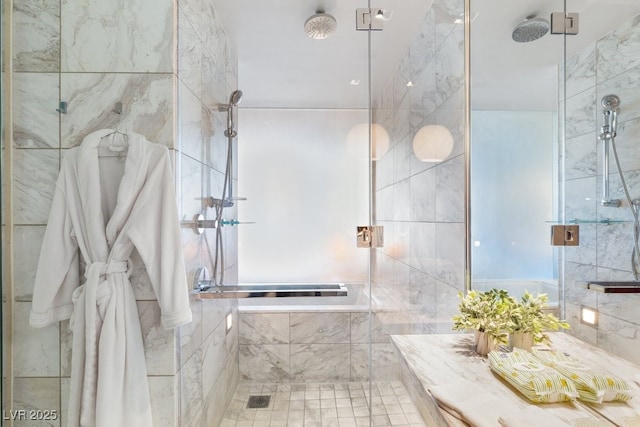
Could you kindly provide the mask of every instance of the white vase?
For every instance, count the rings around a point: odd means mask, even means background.
[[[529,351],[532,349],[534,342],[534,338],[532,333],[514,332],[509,335],[509,346],[512,348],[517,348]]]

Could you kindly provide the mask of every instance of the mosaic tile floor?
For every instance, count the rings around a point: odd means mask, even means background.
[[[233,400],[226,411],[221,427],[322,427],[369,426],[369,403],[372,402],[372,426],[426,426],[402,383],[398,381],[392,382],[378,382],[371,385],[367,382],[360,383],[266,384],[240,384]],[[249,396],[271,396],[268,407],[259,409],[247,409]]]

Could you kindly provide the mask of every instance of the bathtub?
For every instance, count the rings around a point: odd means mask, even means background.
[[[346,312],[361,312],[369,310],[369,301],[368,292],[365,284],[335,284],[323,283],[326,287],[339,285],[347,291],[338,295],[320,296],[288,296],[284,298],[238,298],[238,311],[243,312],[303,312],[316,311],[325,312],[329,311]],[[302,293],[306,284],[286,283],[288,284],[277,284],[281,287],[284,286],[291,290],[291,295]],[[260,284],[241,284],[237,287],[253,288],[273,285],[262,283]]]
[[[487,291],[494,288],[507,290],[509,294],[518,299],[522,297],[525,290],[534,295],[543,293],[548,295],[549,299],[548,304],[549,307],[558,307],[559,293],[557,281],[553,280],[517,279],[512,279],[494,280],[489,279],[485,280],[473,280],[471,288],[480,291]]]

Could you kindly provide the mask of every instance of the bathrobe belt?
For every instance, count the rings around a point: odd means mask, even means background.
[[[126,274],[128,270],[128,261],[113,261],[107,262],[94,262],[87,266],[85,272],[86,282],[73,292],[74,311],[70,320],[70,328],[74,334],[84,334],[84,361],[78,360],[72,348],[72,363],[85,364],[83,383],[82,403],[81,414],[81,420],[93,424],[95,417],[95,389],[97,382],[97,367],[95,363],[97,355],[97,317],[98,313],[97,296],[101,276],[107,276],[107,281],[113,274]],[[81,305],[80,316],[75,315]],[[108,287],[103,289],[107,291]]]

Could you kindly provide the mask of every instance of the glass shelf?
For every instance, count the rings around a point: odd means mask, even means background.
[[[604,219],[596,220],[582,219],[578,219],[572,218],[574,219],[569,219],[563,222],[562,221],[552,220],[545,221],[546,223],[553,224],[566,224],[570,225],[577,224],[605,224],[603,225],[617,224],[630,223],[634,221],[626,220],[618,220]]]

